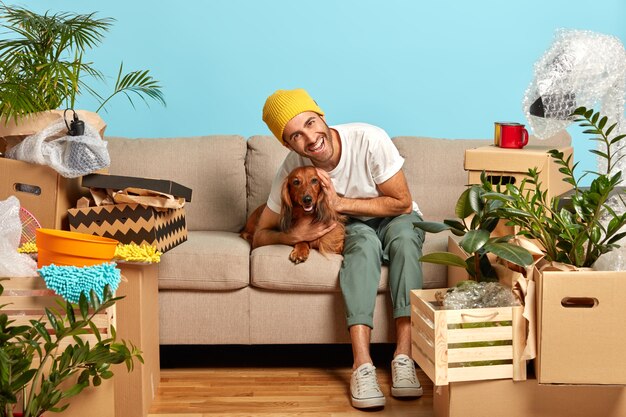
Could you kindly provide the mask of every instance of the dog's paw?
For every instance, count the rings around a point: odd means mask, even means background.
[[[306,261],[308,258],[310,250],[308,246],[309,245],[296,245],[292,251],[289,256],[289,259],[296,264],[298,264]]]

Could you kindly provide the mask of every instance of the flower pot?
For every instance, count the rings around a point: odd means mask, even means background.
[[[50,229],[36,229],[36,242],[38,250],[38,268],[52,264],[60,266],[91,266],[100,264],[111,261],[113,259],[118,241],[114,239],[74,232]]]

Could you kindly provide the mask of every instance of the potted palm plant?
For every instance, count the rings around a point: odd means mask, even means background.
[[[58,308],[44,308],[48,326],[42,320],[30,320],[28,324],[15,325],[16,317],[6,313],[6,305],[0,305],[0,380],[0,417],[13,417],[15,408],[21,409],[20,414],[25,417],[37,417],[48,411],[61,412],[70,406],[68,400],[90,385],[99,386],[103,380],[113,377],[111,365],[125,363],[128,371],[132,371],[135,358],[143,363],[140,351],[130,343],[116,341],[115,329],[111,325],[105,338],[94,319],[101,315],[119,299],[113,296],[107,285],[100,299],[93,289],[88,298],[83,292],[77,305],[58,301]],[[92,345],[80,337],[90,332],[97,342]],[[0,296],[5,289],[0,283]]]
[[[21,117],[44,111],[62,108],[74,108],[77,97],[86,92],[93,96],[101,103],[96,112],[100,111],[114,96],[125,95],[134,107],[133,97],[138,97],[145,101],[149,99],[165,104],[160,83],[150,75],[149,70],[140,70],[124,73],[121,63],[113,91],[108,95],[102,95],[90,83],[94,81],[104,81],[104,75],[90,62],[86,60],[85,53],[99,45],[114,22],[113,18],[98,18],[95,14],[57,13],[38,14],[22,7],[0,4],[0,18],[3,22],[0,26],[7,30],[7,34],[0,42],[0,118],[17,120]]]

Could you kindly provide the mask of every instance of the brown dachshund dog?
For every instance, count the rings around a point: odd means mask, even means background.
[[[336,222],[337,226],[323,236],[313,241],[296,243],[288,259],[297,264],[307,261],[311,248],[318,249],[322,254],[331,253],[341,254],[343,250],[345,237],[345,217],[336,212],[328,203],[315,167],[307,166],[296,168],[286,177],[282,187],[281,198],[280,228],[283,232],[302,222],[311,223],[321,222],[330,224]],[[251,215],[240,235],[252,244],[254,233],[261,214],[266,205],[264,204],[256,209]]]

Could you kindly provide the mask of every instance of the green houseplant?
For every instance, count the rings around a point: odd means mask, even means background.
[[[85,53],[99,45],[115,20],[111,18],[96,18],[95,13],[87,14],[61,13],[51,14],[47,12],[42,15],[33,12],[25,8],[0,4],[0,24],[12,37],[0,39],[0,116],[7,120],[14,119],[37,112],[62,108],[75,108],[76,97],[86,92],[95,97],[101,103],[96,113],[114,96],[121,94],[126,96],[134,107],[132,96],[139,96],[144,102],[148,98],[165,104],[160,84],[146,70],[134,71],[124,74],[121,63],[113,92],[107,96],[102,95],[89,83],[95,81],[104,81],[104,75],[85,59]]]
[[[508,243],[513,236],[490,237],[499,222],[498,211],[504,204],[501,199],[488,199],[487,196],[492,189],[482,173],[481,178],[483,185],[472,185],[463,192],[456,203],[455,212],[459,220],[449,219],[439,222],[417,222],[413,225],[427,232],[436,233],[448,230],[458,236],[463,236],[458,245],[470,255],[465,259],[448,252],[437,252],[425,255],[420,258],[421,261],[465,268],[473,280],[480,281],[497,281],[498,278],[489,258],[488,254],[493,254],[503,259],[518,265],[525,266],[529,265],[534,261],[531,255],[525,248]]]
[[[564,154],[555,150],[550,151],[550,155],[560,167],[559,171],[564,174],[564,180],[573,186],[571,198],[571,207],[560,207],[559,198],[547,199],[547,193],[543,189],[536,169],[529,169],[527,178],[522,181],[519,188],[508,183],[506,189],[486,193],[485,198],[502,203],[497,210],[497,217],[508,220],[508,224],[521,227],[520,234],[538,241],[541,245],[547,260],[565,263],[580,267],[591,267],[601,255],[620,246],[616,243],[626,235],[621,229],[626,223],[626,213],[618,213],[609,206],[608,201],[622,182],[622,173],[615,168],[621,157],[617,157],[617,151],[626,135],[612,135],[617,123],[609,124],[608,119],[592,109],[579,107],[572,115],[580,126],[585,128],[584,134],[592,135],[591,140],[599,142],[604,148],[600,150],[591,150],[591,152],[607,162],[603,172],[586,172],[577,179],[574,172],[577,164],[571,165],[571,156],[564,160]],[[580,179],[589,174],[594,177],[589,187],[580,187]],[[605,217],[611,218],[606,225],[602,223]],[[617,193],[617,197],[623,202],[623,196]],[[488,187],[487,181],[483,181],[483,187]]]
[[[54,331],[50,334],[42,322],[32,319],[28,325],[14,325],[7,315],[0,310],[0,417],[12,417],[14,408],[18,402],[23,402],[23,417],[39,417],[46,411],[59,412],[70,406],[65,400],[78,394],[90,384],[97,386],[101,384],[102,379],[112,378],[111,365],[125,363],[129,372],[133,369],[134,359],[143,362],[140,351],[131,344],[116,341],[115,329],[111,325],[109,338],[103,339],[93,319],[98,314],[110,307],[120,298],[113,297],[107,285],[104,290],[101,301],[93,290],[88,299],[83,292],[77,305],[59,303],[59,309],[45,309],[45,314],[50,325]],[[78,337],[91,331],[98,342],[92,346]],[[60,342],[67,339],[74,339],[61,353],[59,348]],[[5,288],[0,283],[0,296]],[[61,385],[69,379],[73,383]],[[77,307],[80,315],[74,314]]]

